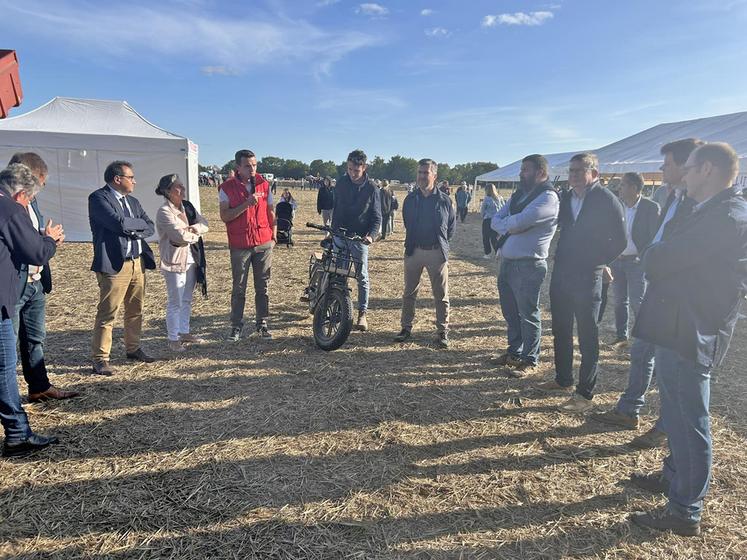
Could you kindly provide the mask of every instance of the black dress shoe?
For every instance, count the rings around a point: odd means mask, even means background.
[[[635,473],[631,475],[630,480],[635,486],[653,493],[659,493],[667,495],[669,491],[670,483],[664,476],[662,472],[658,471],[650,474]]]
[[[661,508],[650,512],[636,512],[630,515],[631,522],[638,526],[659,531],[669,531],[682,536],[699,536],[701,533],[701,527],[700,522],[695,522],[684,520],[675,516],[666,509],[666,507]]]
[[[45,436],[33,434],[25,440],[15,443],[8,444],[7,442],[4,444],[2,453],[3,457],[19,457],[26,456],[34,452],[42,449],[50,445],[59,443],[59,439],[55,436]]]
[[[130,360],[138,361],[146,363],[152,363],[156,361],[155,359],[144,352],[142,348],[138,348],[135,352],[129,353],[126,354],[127,359]]]
[[[397,342],[404,342],[408,340],[411,336],[411,330],[403,328],[397,336],[395,336],[394,341]]]

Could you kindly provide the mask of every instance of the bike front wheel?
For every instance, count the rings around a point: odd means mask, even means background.
[[[321,298],[314,313],[313,332],[315,342],[320,349],[327,351],[332,351],[343,345],[351,332],[353,321],[353,306],[351,297],[348,291],[342,288],[332,288],[330,292]]]

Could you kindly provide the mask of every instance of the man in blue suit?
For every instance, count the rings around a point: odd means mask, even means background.
[[[728,348],[747,288],[747,204],[739,189],[732,186],[739,169],[737,153],[727,144],[707,143],[692,151],[685,165],[686,173],[684,177],[688,196],[695,204],[690,215],[675,223],[667,237],[651,245],[643,255],[644,270],[649,284],[634,327],[634,336],[655,345],[656,374],[661,400],[661,418],[669,443],[670,455],[665,459],[662,471],[649,475],[633,475],[632,480],[636,485],[669,495],[667,506],[649,513],[634,513],[630,519],[637,525],[687,536],[699,535],[703,501],[708,489],[711,474],[712,448],[709,413],[710,379],[711,370],[722,362]]]
[[[47,224],[43,237],[33,226],[26,208],[42,186],[28,168],[21,164],[12,164],[0,172],[0,417],[5,437],[2,454],[6,457],[23,456],[57,442],[58,438],[38,435],[33,433],[21,404],[16,377],[16,339],[12,322],[18,298],[18,280],[21,264],[26,263],[40,266],[46,264],[56,251],[56,247],[64,240],[64,234],[60,225]]]
[[[19,297],[13,322],[14,330],[17,337],[21,357],[22,371],[29,390],[29,401],[34,402],[52,399],[65,399],[77,396],[77,392],[63,390],[51,384],[47,371],[44,353],[44,345],[46,338],[45,314],[46,296],[52,290],[52,280],[50,266],[46,263],[40,266],[21,263],[19,274]],[[11,159],[9,165],[20,163],[28,167],[43,189],[48,173],[48,166],[36,152],[16,153]],[[45,225],[35,197],[26,208],[34,228],[44,235]]]
[[[156,361],[141,348],[142,313],[145,293],[145,269],[155,269],[155,258],[145,239],[155,233],[154,225],[136,198],[132,196],[136,183],[131,163],[124,161],[114,161],[107,166],[104,174],[105,186],[91,193],[88,200],[88,211],[93,240],[94,257],[91,270],[95,272],[100,291],[98,307],[93,332],[92,348],[93,374],[110,376],[114,373],[109,364],[109,357],[112,341],[112,330],[118,309],[124,304],[124,320],[126,355],[128,359],[149,363]]]

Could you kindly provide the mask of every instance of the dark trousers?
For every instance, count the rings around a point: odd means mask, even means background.
[[[382,222],[381,227],[382,239],[385,239],[388,233],[390,233],[391,219],[391,213],[382,213]]]
[[[51,385],[49,380],[45,363],[43,346],[46,338],[45,317],[45,295],[40,281],[26,283],[19,301],[16,306],[16,312],[13,318],[13,327],[18,341],[24,378],[31,394],[47,391]]]
[[[491,219],[489,218],[482,221],[482,238],[484,249],[484,253],[487,255],[497,250],[498,234],[491,227]]]
[[[550,285],[550,296],[555,357],[556,380],[559,385],[566,387],[573,385],[573,335],[574,319],[577,326],[579,347],[581,355],[581,361],[576,392],[588,399],[592,398],[597,376],[597,369],[599,353],[598,319],[602,288],[602,271],[590,271],[582,272],[565,270],[556,262]]]
[[[457,213],[459,218],[462,223],[465,221],[468,211],[468,207],[458,207],[457,209]]]

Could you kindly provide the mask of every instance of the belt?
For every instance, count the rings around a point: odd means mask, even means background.
[[[432,250],[439,249],[441,248],[440,244],[436,243],[437,244],[425,245],[419,244],[415,246],[422,250]]]

